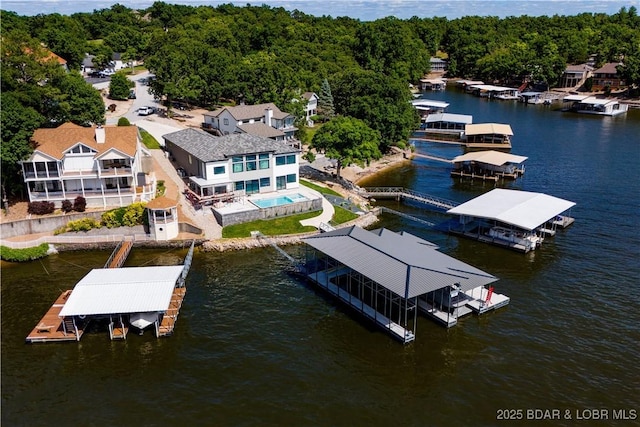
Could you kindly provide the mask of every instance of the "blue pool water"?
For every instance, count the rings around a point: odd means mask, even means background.
[[[264,208],[275,207],[289,204],[308,200],[306,197],[300,194],[293,194],[291,195],[274,197],[265,199],[253,200],[251,202],[260,208]]]

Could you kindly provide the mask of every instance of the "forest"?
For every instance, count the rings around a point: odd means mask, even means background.
[[[585,63],[590,55],[596,55],[597,64],[622,61],[619,72],[631,88],[640,85],[640,19],[634,6],[612,15],[581,13],[574,16],[512,17],[504,18],[471,16],[450,20],[442,17],[401,19],[390,17],[369,22],[343,17],[314,17],[298,11],[266,6],[185,6],[156,2],[146,10],[133,10],[119,4],[89,13],[24,16],[1,10],[2,182],[11,193],[16,187],[17,162],[30,154],[29,136],[39,126],[55,126],[67,121],[83,124],[104,122],[104,106],[99,96],[78,72],[86,53],[95,55],[94,62],[106,65],[115,51],[122,54],[123,59],[141,61],[155,76],[150,89],[158,99],[176,100],[211,109],[222,104],[274,102],[282,110],[294,113],[301,95],[308,90],[319,94],[328,84],[333,98],[332,114],[359,119],[379,134],[380,152],[392,145],[404,145],[418,118],[409,103],[409,86],[429,72],[429,57],[436,56],[449,60],[449,75],[503,83],[529,80],[555,86],[567,65]],[[65,59],[71,72],[66,73],[48,56],[51,51]]]

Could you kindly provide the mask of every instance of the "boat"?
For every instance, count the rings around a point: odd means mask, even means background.
[[[616,99],[607,99],[584,95],[570,95],[563,98],[564,107],[561,109],[564,111],[569,111],[578,113],[611,116],[615,116],[626,113],[628,109],[628,104],[620,104]]]
[[[148,327],[152,325],[156,322],[158,322],[159,316],[157,312],[139,312],[130,314],[129,321],[130,325],[140,330],[141,332]]]

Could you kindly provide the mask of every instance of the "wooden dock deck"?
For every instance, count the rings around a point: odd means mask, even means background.
[[[27,343],[53,342],[74,341],[79,340],[85,330],[79,328],[79,335],[77,336],[71,331],[65,332],[63,325],[63,320],[58,316],[72,291],[67,290],[62,292],[36,326],[26,338]]]
[[[186,292],[186,287],[176,287],[173,292],[171,302],[168,309],[165,313],[159,326],[158,331],[158,337],[163,337],[172,335]]]

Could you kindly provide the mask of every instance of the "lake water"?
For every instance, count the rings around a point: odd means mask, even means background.
[[[445,234],[387,214],[380,224],[395,230],[407,230],[441,246],[442,251],[499,277],[495,290],[512,298],[510,306],[482,317],[466,317],[449,331],[425,318],[419,318],[416,342],[404,346],[331,299],[287,274],[288,262],[272,248],[229,253],[196,253],[187,281],[187,293],[173,337],[158,340],[150,333],[129,336],[125,342],[111,342],[106,332],[85,335],[79,343],[28,345],[23,340],[61,291],[72,287],[89,269],[103,266],[110,252],[67,252],[25,265],[2,264],[2,426],[309,425],[348,426],[431,425],[436,426],[551,425],[593,425],[593,421],[576,419],[606,408],[609,418],[596,425],[627,425],[613,419],[615,410],[640,411],[640,202],[640,110],[631,110],[625,117],[597,117],[563,113],[547,107],[480,99],[452,90],[428,95],[450,103],[449,112],[474,115],[474,122],[509,123],[514,131],[512,154],[528,156],[526,176],[509,187],[541,192],[574,201],[575,224],[545,242],[540,250],[522,254]],[[449,177],[446,164],[420,159],[370,179],[367,185],[398,185],[461,202],[494,188],[492,184],[459,182]],[[180,264],[187,250],[132,250],[127,266]],[[448,218],[419,206],[385,202],[389,206],[437,223]],[[462,151],[456,147],[416,142],[416,150],[451,158]],[[561,409],[562,419],[545,422],[527,420],[527,409]],[[520,422],[496,420],[504,409],[523,410]],[[303,258],[302,246],[285,247],[295,258]]]

